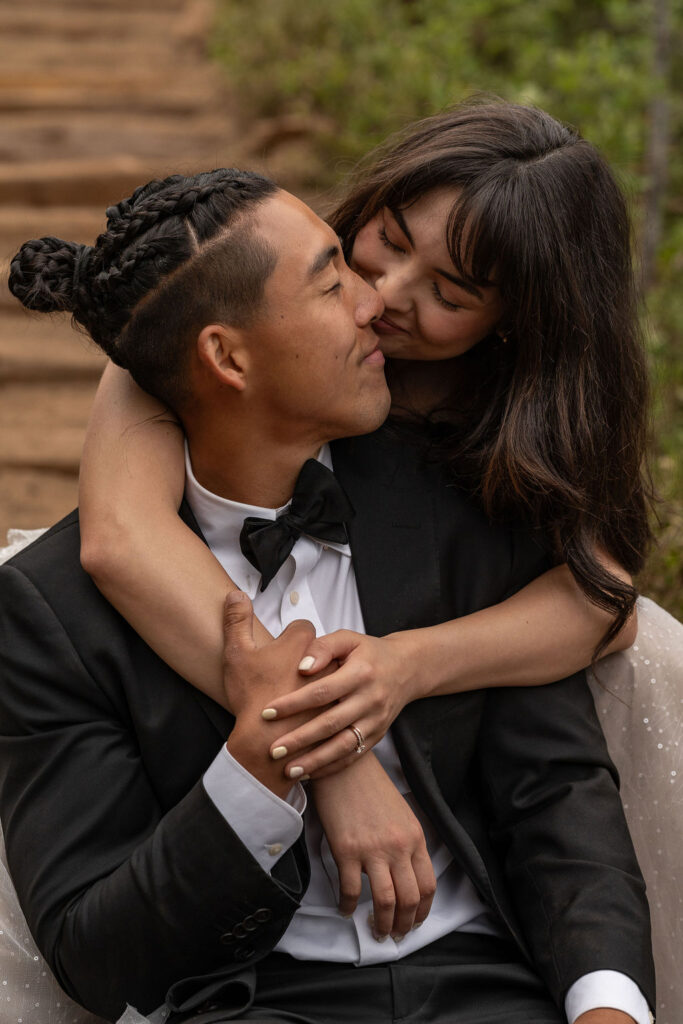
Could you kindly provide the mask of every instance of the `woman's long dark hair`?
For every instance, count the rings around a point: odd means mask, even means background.
[[[419,122],[389,140],[366,162],[330,221],[351,251],[356,234],[382,207],[404,208],[436,188],[458,189],[445,231],[449,251],[460,276],[479,286],[496,281],[504,301],[505,315],[499,327],[508,340],[492,335],[457,360],[448,412],[453,428],[440,452],[466,487],[478,497],[491,517],[521,518],[545,532],[559,561],[566,562],[588,599],[613,613],[614,619],[595,655],[613,639],[634,607],[637,591],[607,571],[597,556],[602,549],[631,573],[640,571],[651,536],[648,514],[653,495],[645,460],[648,435],[648,376],[639,323],[631,255],[630,223],[625,200],[605,160],[578,133],[539,110],[500,101],[473,101]]]

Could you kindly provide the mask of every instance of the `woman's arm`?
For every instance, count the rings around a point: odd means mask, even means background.
[[[566,565],[551,569],[509,598],[499,604],[437,626],[400,632],[379,639],[344,630],[314,640],[301,667],[302,674],[316,674],[334,659],[341,664],[337,672],[270,703],[268,718],[282,718],[318,707],[325,710],[299,729],[287,731],[287,721],[274,745],[288,749],[286,771],[298,766],[313,777],[324,768],[344,766],[354,755],[356,738],[349,725],[360,729],[368,749],[380,740],[403,707],[412,700],[491,687],[540,685],[566,677],[591,663],[594,650],[609,624],[610,615],[592,604],[579,588]],[[625,649],[634,642],[638,625],[635,612],[604,654]],[[630,582],[629,575],[602,555],[609,570]],[[305,755],[295,756],[310,747]]]
[[[137,387],[126,372],[112,365],[105,370],[94,404],[82,461],[81,496],[82,563],[103,593],[159,655],[192,683],[225,705],[222,677],[222,611],[225,594],[235,587],[206,546],[176,515],[184,487],[183,439],[179,423],[167,409]],[[333,634],[321,650],[325,658],[335,657],[330,643],[338,645],[346,665],[324,684],[340,688],[339,699],[366,692],[368,702],[391,709],[392,720],[404,704],[415,697],[504,685],[536,685],[558,679],[588,664],[609,620],[605,612],[588,602],[565,565],[549,571],[503,603],[440,626],[393,635],[381,640],[349,633]],[[606,653],[629,646],[634,640],[636,624],[632,619]],[[375,714],[367,735],[379,737],[388,728],[387,715]],[[311,701],[310,686],[298,692]]]
[[[81,463],[80,492],[81,563],[101,591],[157,653],[181,675],[227,707],[222,681],[222,606],[227,592],[237,589],[205,544],[176,515],[183,495],[185,471],[182,430],[176,418],[165,406],[138,388],[127,372],[110,363],[103,374],[93,405]]]

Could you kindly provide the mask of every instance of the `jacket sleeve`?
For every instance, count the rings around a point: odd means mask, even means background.
[[[491,691],[487,696],[481,729],[478,755],[484,795],[490,814],[490,835],[500,855],[509,890],[540,974],[559,1002],[575,979],[594,970],[611,969],[631,977],[654,1006],[654,979],[648,909],[645,888],[627,828],[618,791],[618,777],[610,760],[583,672],[549,686]]]
[[[295,848],[283,860],[279,881],[260,868],[205,793],[200,777],[172,809],[160,807],[124,701],[118,705],[88,670],[55,611],[20,570],[10,564],[0,569],[0,804],[10,869],[32,933],[63,988],[75,999],[104,1018],[117,1019],[127,1002],[146,1013],[163,1003],[168,988],[179,980],[216,971],[235,972],[269,952],[287,927],[305,887],[305,866]],[[169,750],[169,758],[183,757],[183,750]]]

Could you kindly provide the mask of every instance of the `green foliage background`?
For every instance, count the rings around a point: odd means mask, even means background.
[[[315,136],[316,159],[309,170],[320,190],[334,185],[374,144],[412,119],[437,111],[475,92],[487,91],[515,101],[536,104],[575,126],[606,153],[631,198],[637,233],[640,226],[646,185],[645,158],[650,130],[650,104],[656,95],[668,97],[670,114],[669,168],[656,280],[645,307],[655,392],[653,467],[661,495],[659,543],[640,582],[642,589],[683,619],[683,371],[683,292],[680,286],[683,267],[683,60],[683,0],[669,0],[671,63],[665,76],[654,75],[654,27],[656,0],[320,0],[265,0],[260,5],[246,0],[221,0],[214,51],[225,67],[246,118],[296,114],[327,118],[332,128]]]

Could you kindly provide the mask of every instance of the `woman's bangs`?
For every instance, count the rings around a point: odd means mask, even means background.
[[[465,190],[452,209],[447,224],[447,244],[453,264],[461,278],[467,283],[479,288],[492,286],[496,283],[494,279],[497,253],[487,219],[483,211],[477,209],[477,196],[469,196]]]

